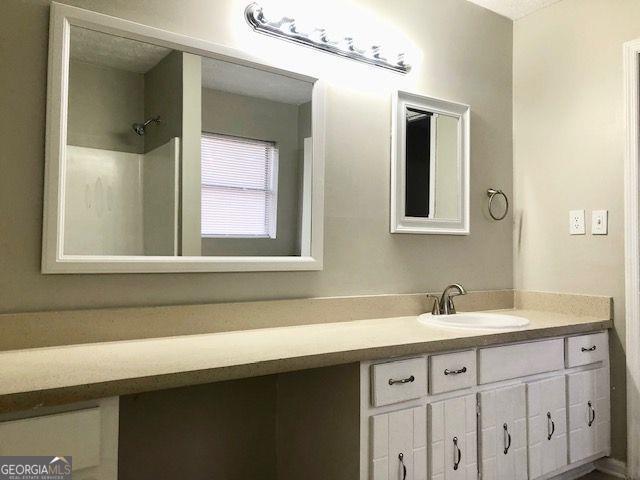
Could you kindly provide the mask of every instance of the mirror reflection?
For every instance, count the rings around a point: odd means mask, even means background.
[[[460,219],[460,205],[459,184],[460,170],[459,165],[458,118],[412,106],[406,106],[404,111],[405,129],[405,160],[406,164],[405,175],[405,217],[454,220]]]
[[[310,191],[302,186],[310,184],[312,147],[311,137],[312,83],[278,74],[73,26],[70,37],[67,139],[64,174],[64,255],[221,256],[297,256],[304,254],[310,228]]]

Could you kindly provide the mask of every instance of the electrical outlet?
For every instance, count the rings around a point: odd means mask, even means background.
[[[569,213],[569,235],[582,235],[586,234],[585,223],[585,210],[571,210]]]
[[[592,235],[608,235],[608,210],[594,210],[592,213],[592,218],[591,231]]]

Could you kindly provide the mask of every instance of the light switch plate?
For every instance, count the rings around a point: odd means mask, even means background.
[[[569,213],[569,235],[586,235],[585,222],[585,210],[571,210]]]
[[[608,235],[608,210],[595,210],[592,212],[592,216],[591,231],[592,235]]]

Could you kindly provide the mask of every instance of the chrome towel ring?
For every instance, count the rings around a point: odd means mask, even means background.
[[[509,202],[508,198],[505,193],[501,190],[492,188],[487,189],[487,195],[489,198],[488,207],[489,213],[492,218],[497,221],[503,220],[507,216],[509,209]],[[495,215],[492,210],[494,197],[498,195],[503,197],[505,201],[505,208],[504,213],[500,216]]]

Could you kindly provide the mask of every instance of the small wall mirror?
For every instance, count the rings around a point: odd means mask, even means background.
[[[448,234],[462,235],[469,234],[469,128],[470,108],[466,105],[399,91],[394,97],[392,103],[392,162],[391,233]]]
[[[50,85],[43,271],[47,273],[102,272],[295,270],[322,268],[322,135],[323,103],[320,84],[313,78],[250,61],[241,53],[89,11],[56,4],[52,10],[51,72],[54,81]]]

